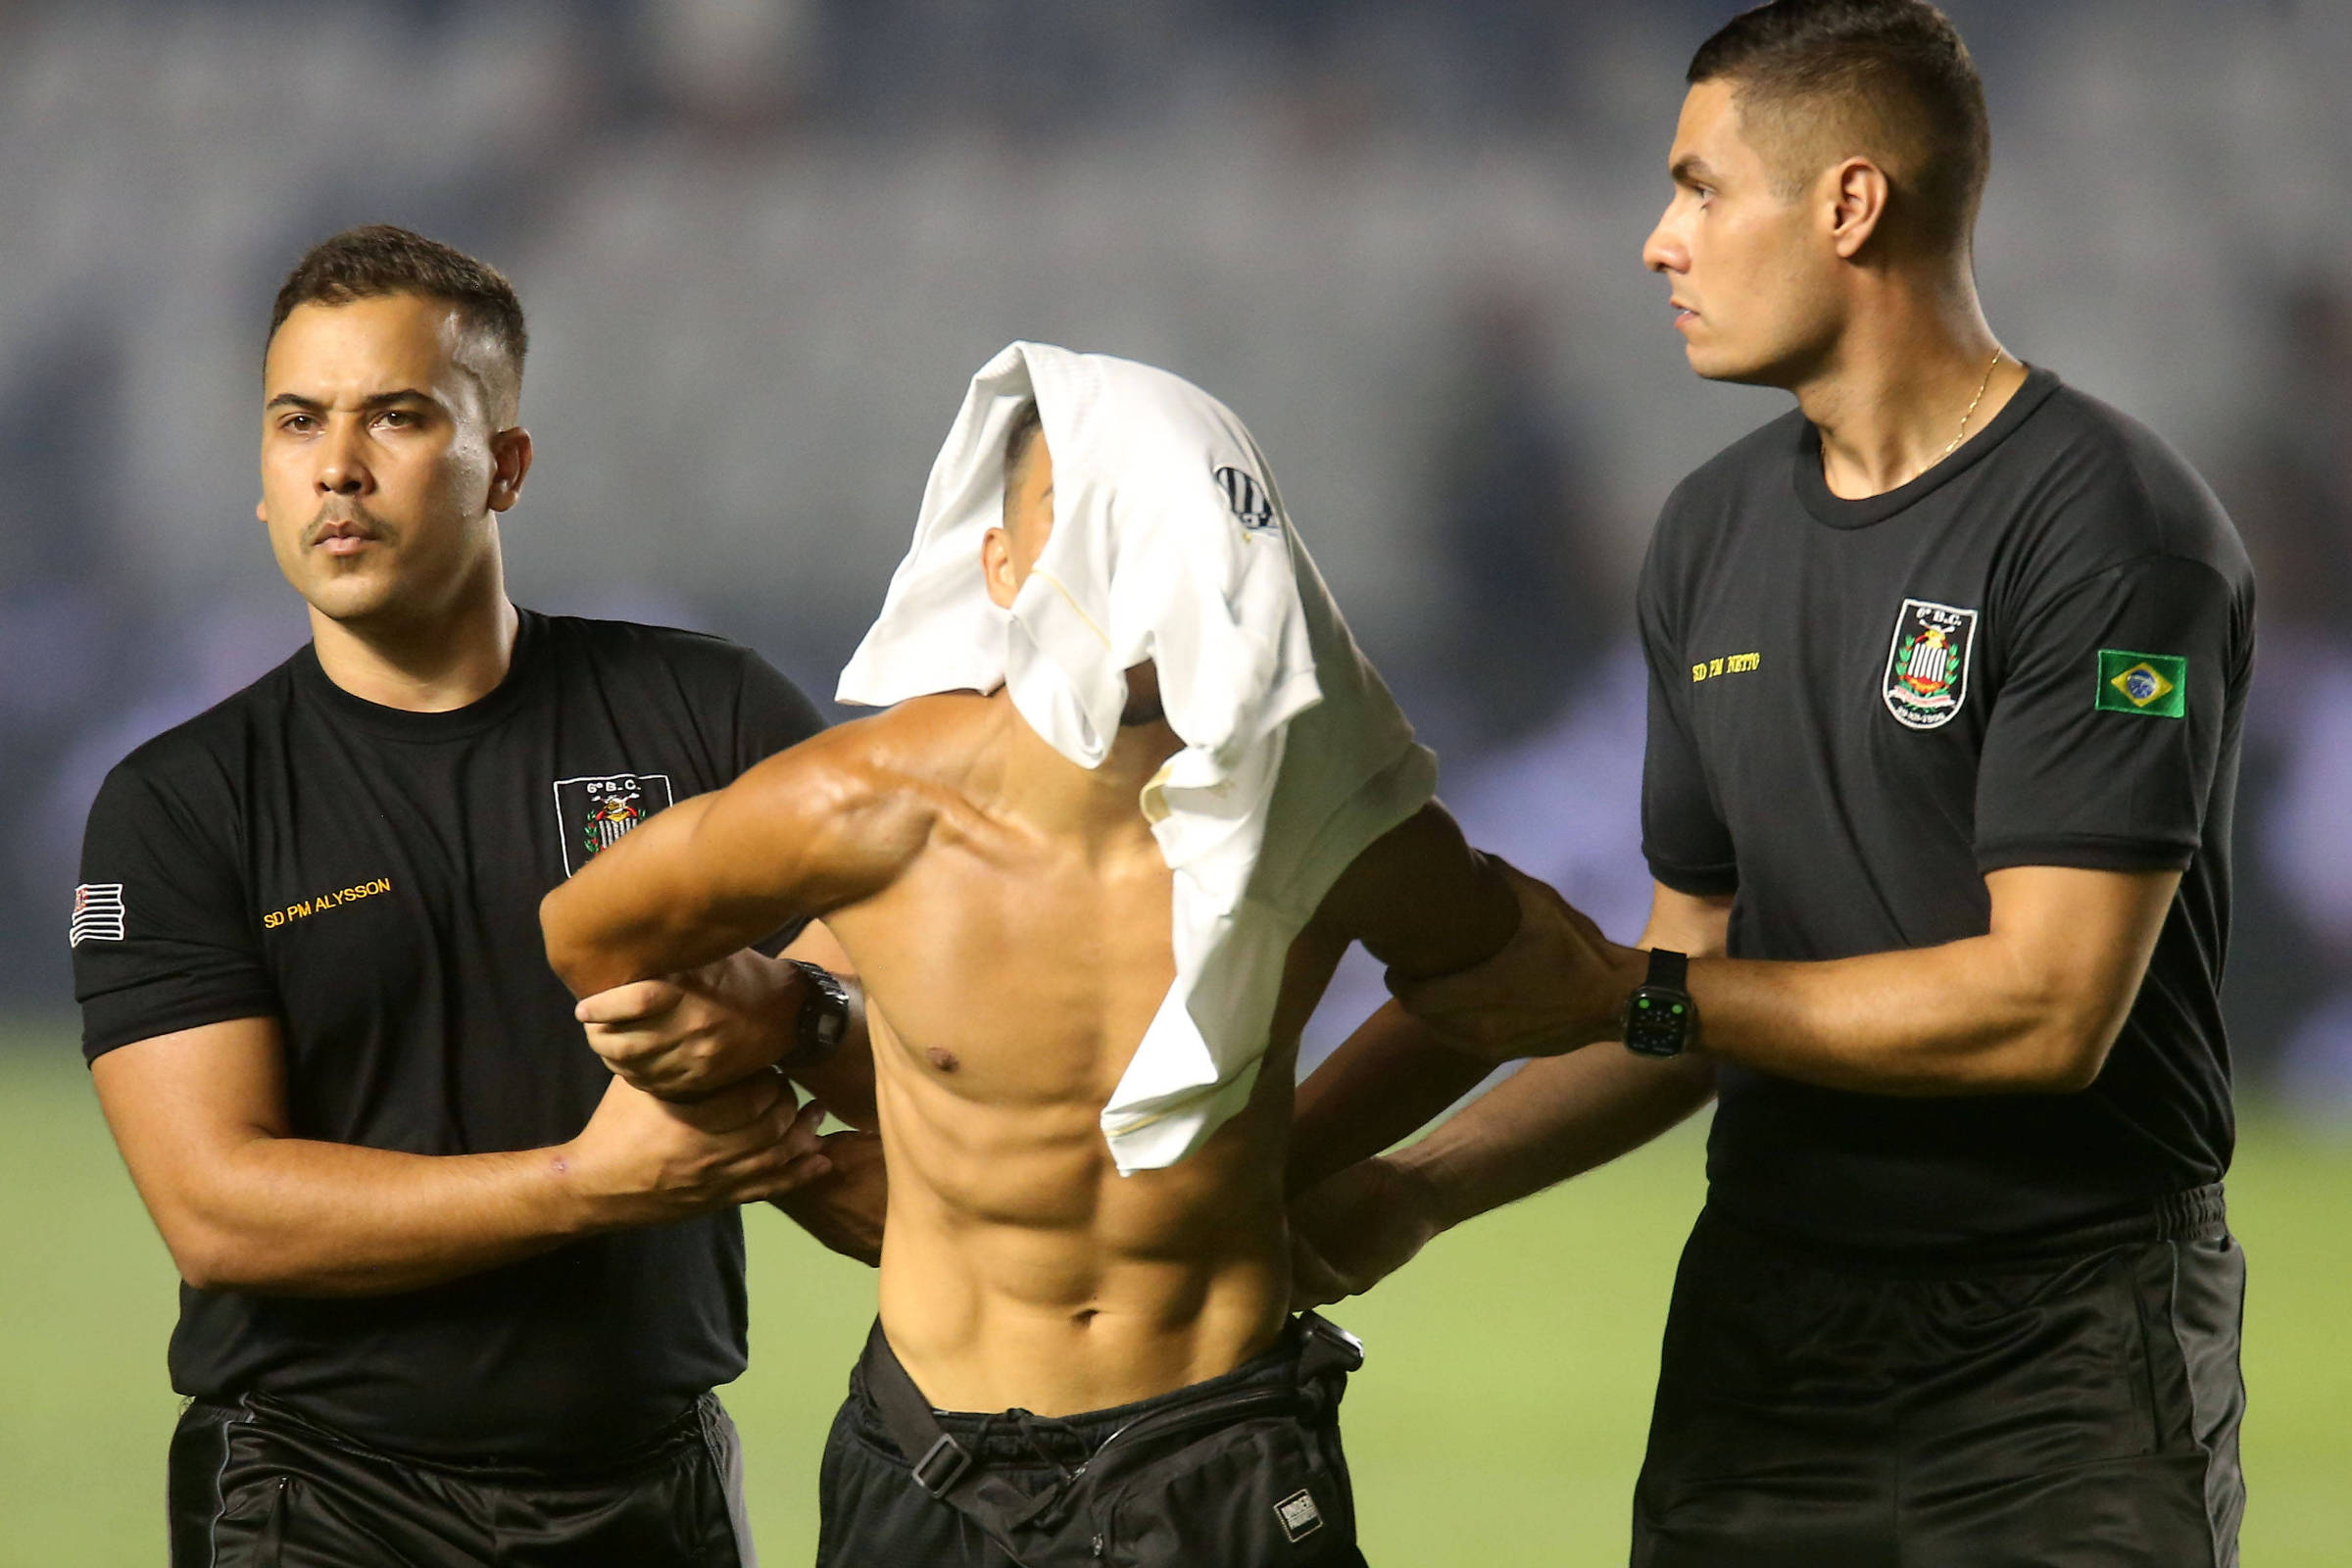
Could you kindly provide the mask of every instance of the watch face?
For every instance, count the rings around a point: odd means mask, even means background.
[[[1687,999],[1662,990],[1644,988],[1634,993],[1628,1011],[1625,1043],[1628,1049],[1643,1054],[1664,1055],[1679,1054],[1687,1040],[1690,1019],[1690,1006]]]

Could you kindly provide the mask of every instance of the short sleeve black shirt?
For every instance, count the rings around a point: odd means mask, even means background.
[[[2219,999],[2229,915],[2231,813],[2254,631],[2252,576],[2237,533],[2199,477],[2151,432],[2038,369],[1980,436],[1905,487],[1854,502],[1827,490],[1815,427],[1793,412],[1735,445],[1686,480],[1667,505],[1642,574],[1639,611],[1651,686],[1643,801],[1644,852],[1657,881],[1691,895],[1733,894],[1732,955],[1802,960],[1936,947],[1989,928],[1984,872],[2023,865],[2183,871],[2144,982],[2098,1081],[2078,1095],[1912,1099],[1838,1092],[1725,1065],[1709,1158],[1712,1204],[1825,1244],[1894,1248],[1998,1243],[2110,1218],[2172,1191],[2219,1180],[2232,1149],[2228,1054]]]
[[[455,712],[409,712],[369,705],[331,684],[309,647],[233,698],[134,751],[106,779],[89,816],[73,930],[86,1056],[211,1022],[272,1016],[283,1028],[293,1135],[434,1156],[549,1147],[578,1133],[611,1080],[571,1018],[572,999],[546,965],[536,918],[540,898],[638,821],[685,797],[723,786],[752,764],[822,727],[808,698],[747,650],[696,633],[523,612],[508,677],[483,700]],[[256,1391],[394,1450],[474,1460],[555,1458],[622,1445],[660,1425],[746,1364],[742,1234],[735,1213],[600,1237],[432,1289],[369,1298],[307,1299],[183,1288],[170,1369],[179,1392],[218,1400]]]

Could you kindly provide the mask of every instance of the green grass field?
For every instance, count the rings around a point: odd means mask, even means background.
[[[1348,1397],[1348,1431],[1367,1552],[1377,1564],[1526,1568],[1623,1563],[1629,1490],[1640,1452],[1671,1264],[1700,1195],[1700,1137],[1690,1129],[1601,1172],[1440,1240],[1412,1270],[1336,1315],[1366,1338],[1370,1361]],[[177,1401],[165,1383],[164,1346],[173,1313],[173,1274],[107,1138],[67,1026],[0,1031],[0,1565],[62,1568],[163,1563],[162,1463]],[[2253,1268],[2245,1358],[2252,1407],[2243,1443],[2252,1497],[2244,1541],[2248,1568],[2318,1568],[2352,1561],[2352,1139],[2322,1143],[2275,1115],[2251,1115],[2230,1197]],[[746,1438],[753,1519],[769,1565],[808,1562],[814,1539],[813,1482],[821,1441],[871,1313],[871,1276],[808,1245],[776,1215],[752,1215],[753,1368],[726,1396]]]

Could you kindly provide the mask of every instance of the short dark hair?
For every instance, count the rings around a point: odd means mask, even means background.
[[[1836,158],[1862,150],[1881,163],[1895,190],[1895,207],[1909,207],[1906,225],[1927,247],[1966,250],[1990,165],[1990,136],[1982,81],[1958,31],[1940,10],[1924,0],[1773,0],[1735,17],[1698,48],[1686,76],[1692,85],[1721,79],[1733,84],[1744,128],[1755,127],[1780,167],[1783,187],[1793,192]],[[1827,146],[1831,134],[1853,138],[1843,147]]]
[[[1034,442],[1042,433],[1042,415],[1035,398],[1027,398],[1017,410],[1007,432],[1004,445],[1004,469],[1007,483]]]
[[[512,283],[497,269],[420,234],[392,224],[369,224],[346,229],[312,247],[296,264],[275,296],[269,331],[271,338],[295,309],[307,303],[338,305],[361,299],[409,293],[446,301],[457,307],[467,326],[494,347],[509,370],[508,384],[492,389],[511,403],[518,395],[528,341],[522,309]]]

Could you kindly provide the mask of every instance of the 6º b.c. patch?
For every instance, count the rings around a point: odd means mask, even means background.
[[[574,874],[600,851],[611,846],[647,817],[674,804],[667,774],[618,772],[611,774],[560,780],[555,783],[560,838],[566,875]]]
[[[1945,724],[1961,710],[1966,698],[1978,611],[1906,598],[1898,615],[1883,685],[1883,697],[1889,711],[1898,722],[1913,729],[1934,729]]]

